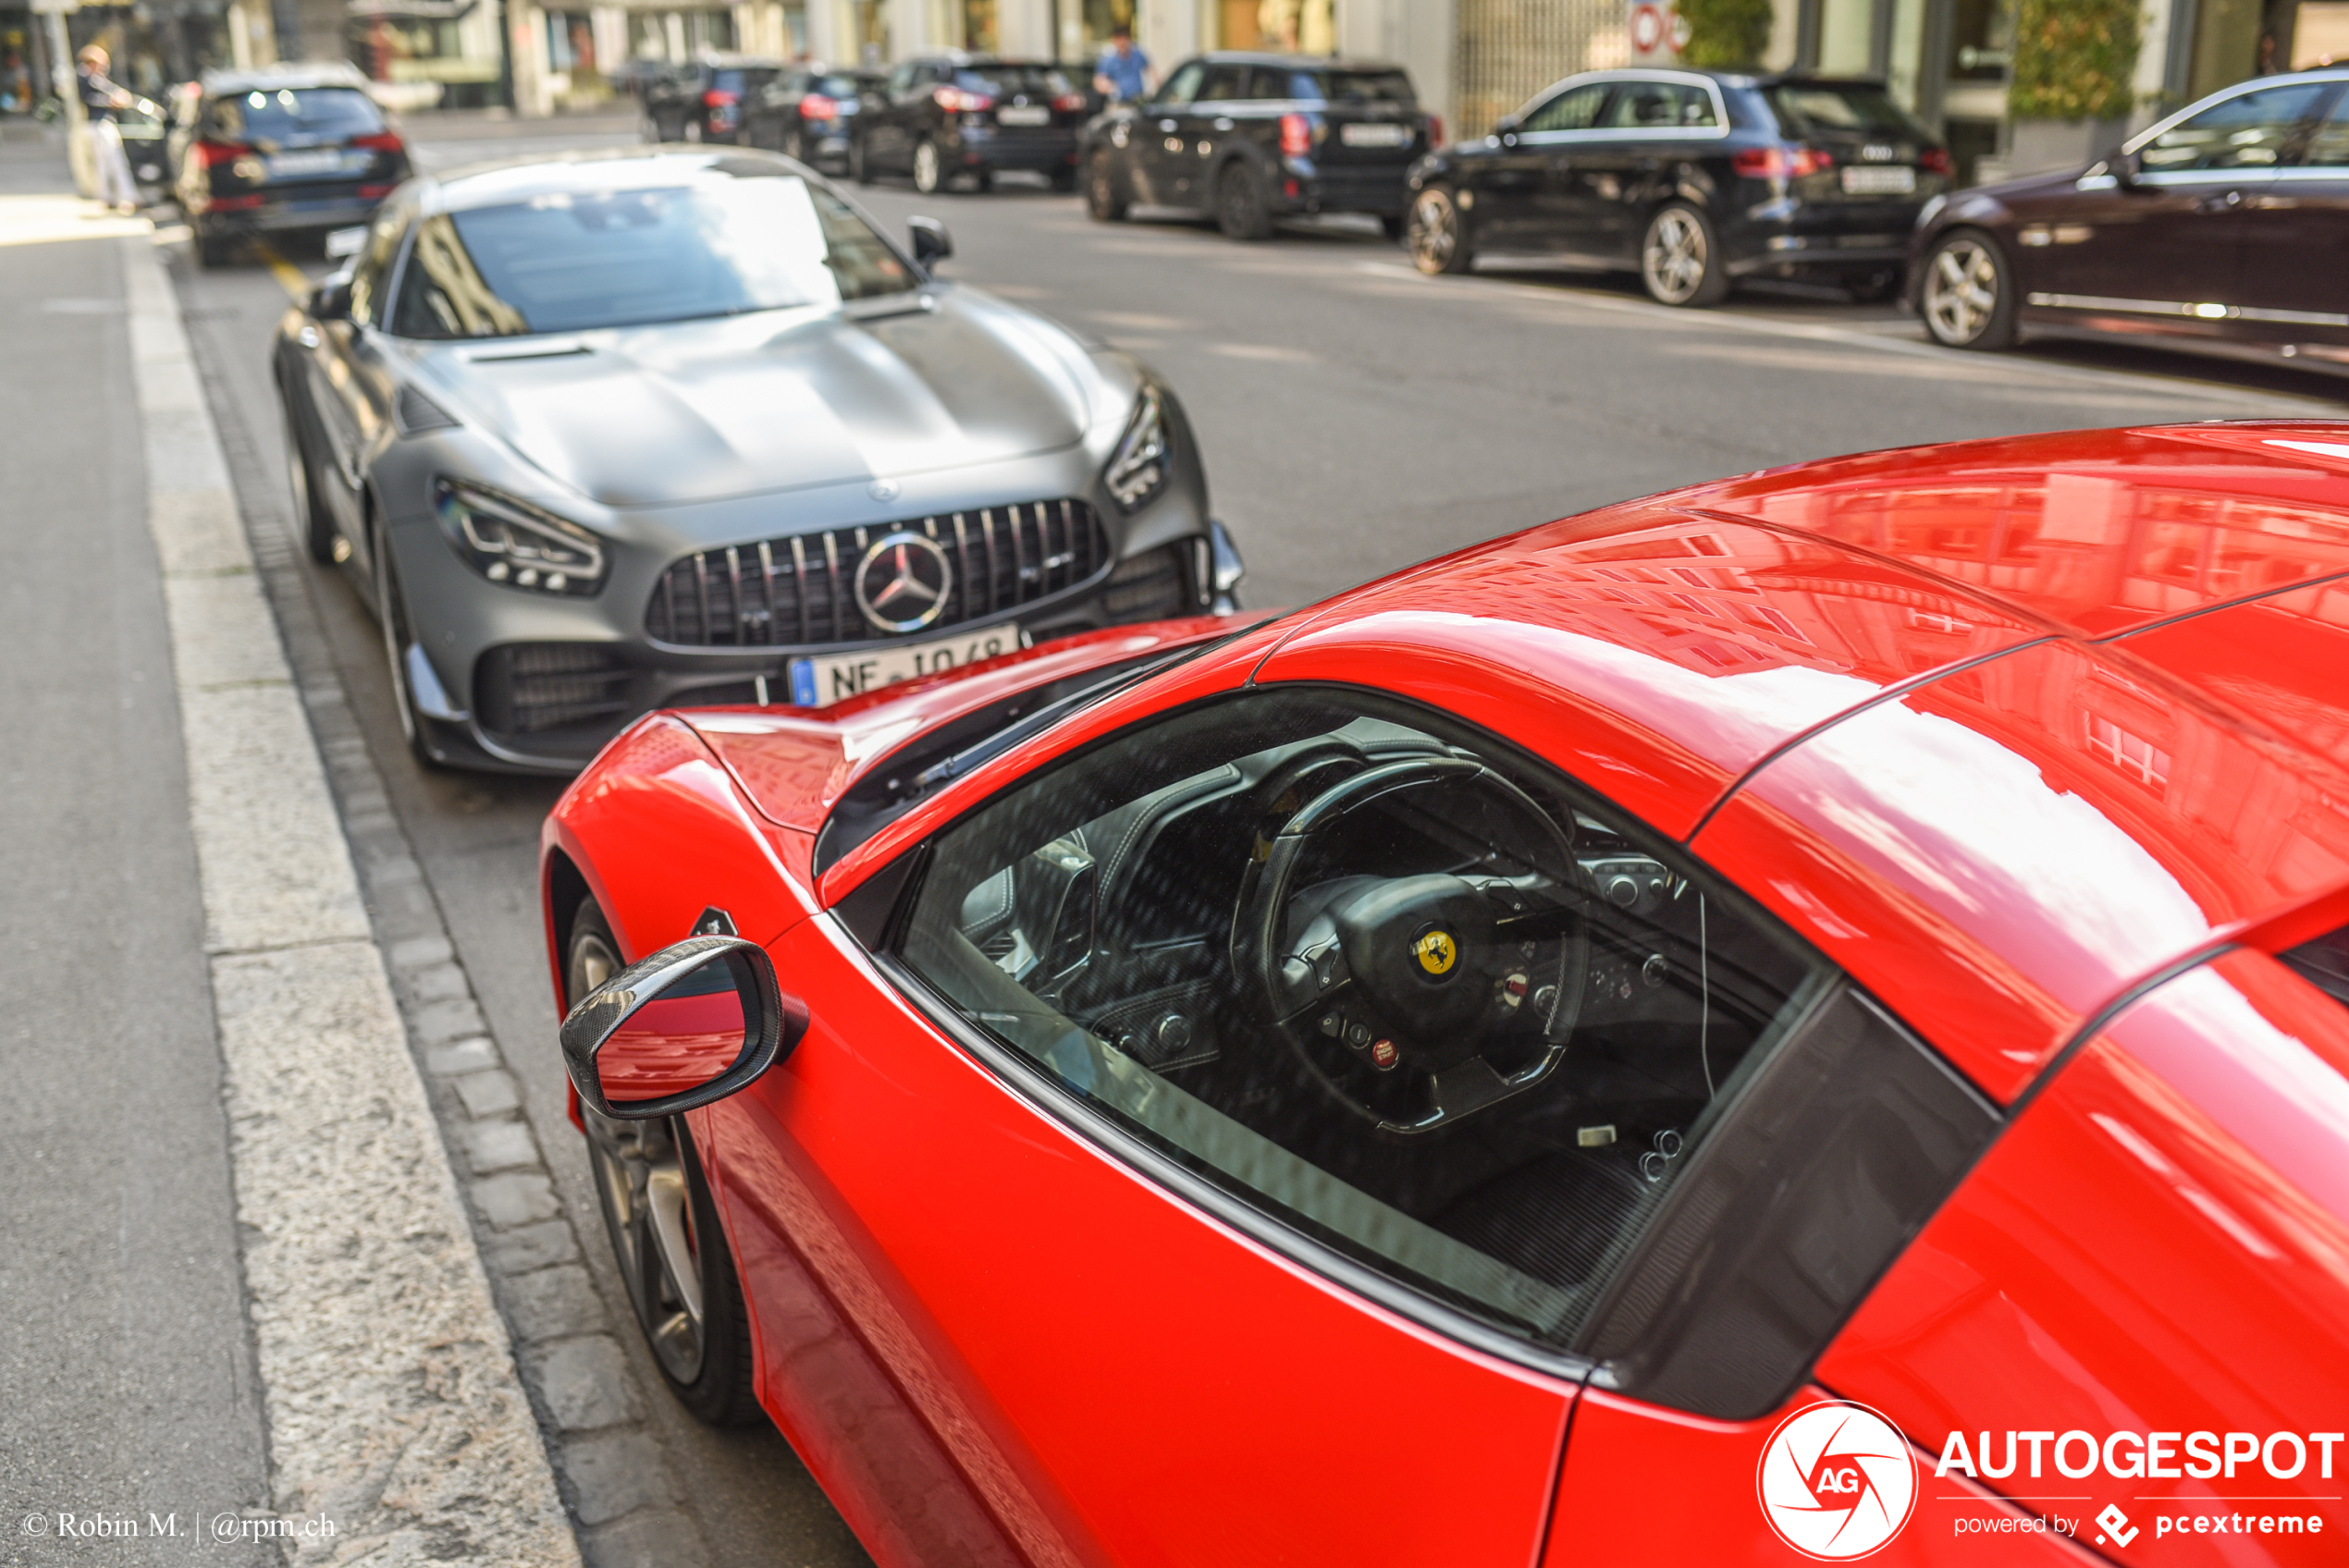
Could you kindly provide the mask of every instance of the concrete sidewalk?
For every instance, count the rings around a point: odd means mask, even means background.
[[[13,569],[0,578],[0,976],[17,1008],[0,1030],[0,1068],[20,1089],[18,1178],[0,1197],[0,1306],[12,1326],[0,1355],[0,1562],[302,1562],[577,1563],[577,1551],[389,989],[311,730],[264,600],[175,301],[145,223],[102,219],[66,191],[60,165],[11,152],[0,165],[0,318],[11,364],[0,389],[0,529]]]
[[[18,1104],[7,1140],[15,1179],[0,1185],[0,1562],[136,1562],[186,1558],[188,1543],[145,1537],[149,1514],[164,1515],[192,1537],[214,1513],[258,1511],[268,1498],[261,1400],[242,1296],[221,1081],[160,570],[146,523],[146,479],[122,281],[123,235],[144,227],[85,214],[57,157],[12,145],[0,170],[0,992],[12,1002],[0,1027],[0,1070]],[[54,1539],[57,1513],[135,1521],[142,1538]],[[224,1563],[276,1562],[275,1550],[249,1542],[214,1553]],[[50,1537],[28,1533],[26,1514],[47,1515]]]

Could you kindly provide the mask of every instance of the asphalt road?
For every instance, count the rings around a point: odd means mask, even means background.
[[[1423,279],[1371,229],[1329,222],[1243,248],[1184,221],[1089,224],[1076,202],[1036,189],[925,199],[888,185],[852,193],[891,228],[925,211],[950,224],[961,251],[944,270],[1133,351],[1161,370],[1190,409],[1217,503],[1248,558],[1250,606],[1299,603],[1461,544],[1596,505],[1689,482],[1838,452],[2039,429],[2256,415],[2340,414],[2349,384],[2279,370],[2243,369],[2117,348],[2051,348],[1994,360],[1932,349],[1896,312],[1788,292],[1742,298],[1722,312],[1679,313],[1648,304],[1625,282],[1531,272]],[[330,570],[313,569],[311,587],[388,790],[506,1058],[524,1079],[529,1113],[575,1216],[597,1213],[578,1138],[567,1124],[535,888],[536,830],[560,787],[547,782],[422,772],[402,749],[374,629],[354,592]],[[839,1565],[865,1560],[778,1435],[711,1434],[674,1409],[639,1351],[639,1378],[715,1563]],[[326,270],[318,255],[201,273],[180,245],[173,265],[192,334],[227,385],[224,438],[247,443],[264,479],[252,498],[286,525],[278,421],[264,353],[290,286]],[[480,157],[632,140],[594,128],[497,126],[412,124],[421,160],[442,168]],[[607,1255],[590,1242],[598,1285],[618,1321],[628,1312]]]

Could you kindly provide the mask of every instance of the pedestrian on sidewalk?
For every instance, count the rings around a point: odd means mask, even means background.
[[[1135,101],[1146,96],[1152,84],[1153,73],[1150,57],[1136,46],[1131,29],[1121,24],[1113,30],[1110,46],[1100,57],[1094,80],[1095,89],[1113,102]]]
[[[116,111],[132,104],[132,95],[107,79],[105,72],[111,61],[104,47],[92,43],[81,50],[78,57],[78,84],[92,147],[97,199],[112,210],[128,215],[138,211],[137,193],[115,116]]]

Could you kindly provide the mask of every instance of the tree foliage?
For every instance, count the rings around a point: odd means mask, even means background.
[[[2130,113],[2134,99],[2132,83],[2141,46],[2139,0],[2019,0],[2009,111],[2015,118],[2071,121],[2122,119]]]
[[[1682,61],[1691,67],[1727,69],[1749,68],[1758,65],[1770,42],[1774,0],[1680,0],[1677,11],[1689,26],[1689,41],[1682,54]]]

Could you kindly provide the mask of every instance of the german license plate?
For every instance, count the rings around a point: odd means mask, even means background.
[[[868,651],[793,659],[789,666],[791,701],[797,705],[822,707],[892,682],[940,672],[1019,650],[1027,644],[1017,625],[1001,624],[954,637],[880,645]]]
[[[338,171],[342,163],[342,152],[335,149],[283,153],[270,155],[266,161],[267,171],[271,178],[295,177]]]
[[[1858,195],[1908,194],[1915,190],[1915,169],[1905,165],[1849,165],[1841,170],[1841,187],[1844,193]]]
[[[1001,107],[996,114],[1000,125],[1017,127],[1037,127],[1050,124],[1052,115],[1050,108],[1043,105],[1015,105]]]
[[[1413,139],[1414,132],[1411,127],[1402,124],[1382,122],[1347,123],[1341,126],[1339,134],[1342,145],[1359,148],[1391,148],[1408,145]]]

